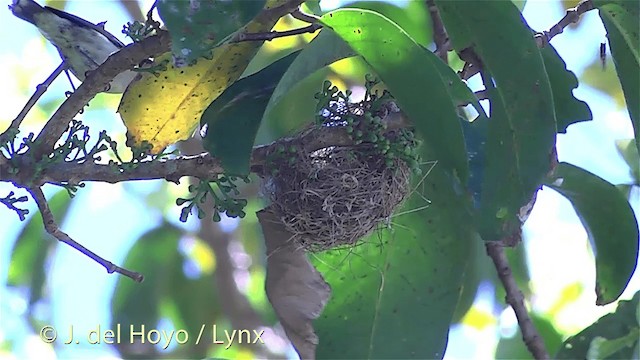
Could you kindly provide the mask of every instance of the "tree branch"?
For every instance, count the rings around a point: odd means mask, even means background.
[[[50,209],[47,201],[40,187],[27,189],[36,202],[42,217],[44,226],[46,231],[60,241],[74,248],[95,261],[106,269],[108,273],[118,273],[128,277],[137,282],[143,282],[143,275],[139,273],[122,268],[99,256],[74,240],[67,234],[60,230],[54,219],[53,215]]]
[[[450,48],[449,40],[437,7],[435,4],[434,0],[427,0],[426,2],[428,7],[429,13],[432,21],[433,35],[435,46],[436,44],[435,54],[443,60],[448,65],[448,52]]]
[[[240,32],[229,42],[234,43],[246,41],[270,41],[276,38],[298,35],[306,33],[313,33],[322,28],[322,25],[318,23],[315,23],[308,26],[301,28],[278,32],[279,31],[274,31],[259,33],[250,33]]]
[[[506,292],[506,296],[505,300],[514,310],[522,334],[523,340],[531,354],[537,359],[550,359],[542,339],[534,325],[528,313],[524,300],[524,295],[520,290],[513,276],[508,260],[504,251],[504,243],[497,241],[490,241],[485,243],[487,253],[492,260]]]
[[[537,33],[535,37],[537,45],[541,48],[547,46],[552,38],[563,32],[566,27],[573,23],[577,23],[582,15],[586,12],[594,9],[595,7],[592,2],[592,0],[584,0],[578,4],[575,8],[568,9],[564,17],[547,31],[543,31],[542,33]]]
[[[137,43],[130,44],[112,55],[95,70],[88,74],[85,80],[72,95],[67,98],[48,121],[36,139],[32,151],[33,157],[36,161],[52,151],[54,145],[67,129],[71,121],[94,96],[104,90],[117,75],[124,71],[132,69],[146,59],[156,56],[168,51],[170,47],[170,38],[167,32],[163,31],[155,35],[147,38]]]
[[[548,45],[553,37],[563,32],[566,27],[573,23],[576,23],[585,12],[592,10],[595,8],[591,0],[584,0],[574,8],[568,9],[564,17],[547,31],[539,32],[535,33],[534,38],[539,49]],[[458,73],[461,79],[467,80],[478,73],[480,71],[480,67],[473,63],[465,63],[464,68]]]
[[[184,176],[191,176],[203,179],[211,179],[224,172],[219,160],[206,152],[198,155],[180,156],[171,159],[140,162],[133,168],[128,170],[122,170],[116,165],[98,164],[91,161],[58,163],[46,169],[40,179],[33,181],[34,185],[67,183],[71,185],[76,185],[85,181],[95,181],[113,183],[125,181],[163,179],[176,183]],[[300,136],[280,139],[269,144],[254,147],[251,158],[251,170],[261,175],[268,155],[280,145],[301,147],[306,153],[331,146],[353,146],[354,144],[344,127],[313,127]],[[9,164],[0,167],[0,181],[8,181],[18,184],[23,184],[22,174],[27,173],[22,171],[32,165],[27,162],[20,162],[24,159],[15,159],[11,166],[16,166],[19,171],[8,171]],[[404,116],[396,116],[392,115],[384,119],[387,123],[387,129],[391,130],[408,126],[408,122]]]

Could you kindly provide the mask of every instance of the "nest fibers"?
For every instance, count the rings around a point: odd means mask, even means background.
[[[372,151],[371,145],[362,144],[354,147],[328,147],[306,154],[299,151],[294,154],[295,162],[290,158],[273,161],[272,166],[279,171],[266,182],[265,193],[271,200],[273,210],[293,236],[291,240],[301,247],[309,251],[319,251],[355,245],[359,239],[373,231],[380,223],[388,220],[393,212],[409,193],[411,170],[403,160],[395,159],[392,166],[387,166],[384,156]]]

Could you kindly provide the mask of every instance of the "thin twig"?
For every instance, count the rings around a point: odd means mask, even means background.
[[[550,40],[557,35],[562,33],[566,27],[573,23],[577,23],[582,15],[586,12],[594,9],[595,7],[591,0],[584,0],[578,4],[575,8],[568,9],[564,17],[547,31],[543,31],[542,33],[537,33],[535,37],[538,47],[542,48],[549,44]]]
[[[30,98],[18,115],[12,122],[7,130],[0,135],[0,138],[10,130],[17,130],[28,113],[31,109],[36,103],[39,99],[46,91],[51,84],[66,68],[65,62],[62,62],[47,78],[45,81],[37,86],[35,91]]]
[[[137,282],[142,282],[144,278],[142,274],[122,268],[99,256],[90,250],[75,241],[67,234],[60,230],[58,225],[56,223],[47,201],[40,187],[27,189],[36,202],[42,217],[45,229],[48,233],[60,241],[74,248],[95,261],[106,269],[108,273],[118,273],[130,278]]]
[[[230,42],[234,43],[246,41],[270,41],[276,38],[298,35],[306,33],[313,33],[322,28],[322,25],[318,23],[315,23],[308,26],[301,28],[278,32],[279,31],[275,31],[256,33],[246,33],[242,32],[237,34]]]
[[[519,288],[513,275],[506,255],[504,251],[504,245],[498,241],[490,241],[485,243],[487,253],[492,260],[506,292],[506,296],[505,301],[513,308],[522,334],[523,340],[531,354],[537,359],[550,359],[542,339],[534,325],[528,313],[524,300],[524,296]]]
[[[161,31],[161,24],[157,21],[153,19],[153,12],[155,8],[156,10],[157,5],[157,1],[154,1],[154,2],[148,11],[146,15],[146,22],[151,25],[152,28],[157,32]]]
[[[448,53],[450,45],[449,40],[437,7],[435,4],[434,0],[427,0],[426,2],[428,7],[429,13],[432,21],[433,35],[435,46],[436,44],[435,54],[448,64]]]
[[[564,17],[547,31],[539,32],[533,36],[539,49],[548,45],[553,37],[563,32],[566,27],[573,23],[576,23],[585,12],[592,10],[595,8],[591,0],[584,0],[574,8],[568,9]],[[479,72],[480,68],[471,64],[465,63],[463,70],[458,73],[461,79],[467,80]]]
[[[26,219],[26,215],[29,213],[29,209],[23,209],[19,208],[14,205],[16,203],[29,201],[28,200],[27,196],[15,197],[15,193],[12,191],[5,197],[0,199],[0,203],[4,204],[7,207],[11,210],[15,211],[19,217],[20,221],[24,221]]]

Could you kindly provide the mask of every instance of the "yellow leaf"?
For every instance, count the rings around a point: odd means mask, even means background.
[[[197,126],[204,111],[223,91],[239,78],[262,44],[261,40],[219,45],[214,49],[212,59],[199,59],[195,65],[179,68],[168,65],[166,70],[154,73],[141,73],[129,86],[123,96],[118,110],[128,130],[128,135],[133,141],[132,145],[140,145],[144,140],[153,145],[152,153],[157,153],[169,145],[188,138]],[[271,19],[261,13],[239,31],[250,33],[270,31],[278,19]],[[286,2],[282,0],[272,0],[266,2],[265,9],[276,7]],[[156,63],[165,60],[171,60],[171,54],[167,53],[156,59]]]

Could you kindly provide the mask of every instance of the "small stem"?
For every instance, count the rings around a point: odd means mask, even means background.
[[[301,28],[284,31],[280,32],[276,31],[256,33],[245,33],[241,32],[236,35],[229,43],[234,43],[246,41],[270,41],[276,38],[298,35],[306,33],[313,33],[322,28],[322,24],[315,23],[308,26]]]
[[[492,260],[506,292],[506,296],[505,300],[514,310],[522,334],[523,340],[529,351],[535,359],[548,359],[550,358],[543,341],[532,321],[528,313],[525,303],[524,295],[520,290],[512,273],[502,242],[496,241],[490,241],[485,243],[487,253]]]
[[[142,282],[144,278],[142,274],[120,267],[105,259],[99,256],[74,240],[67,234],[65,232],[61,231],[54,218],[47,201],[40,187],[27,189],[34,199],[35,200],[40,211],[45,229],[48,233],[60,241],[74,248],[95,261],[106,269],[108,273],[118,273],[130,278],[137,282]]]
[[[291,16],[298,20],[309,23],[311,24],[316,23],[319,21],[319,17],[316,16],[311,14],[307,14],[298,8],[291,13]]]

